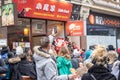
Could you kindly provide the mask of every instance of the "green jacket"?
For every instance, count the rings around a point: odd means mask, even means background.
[[[67,74],[71,74],[70,68],[72,68],[72,64],[71,61],[62,56],[58,56],[56,59],[57,63],[57,67],[58,69],[59,75]]]

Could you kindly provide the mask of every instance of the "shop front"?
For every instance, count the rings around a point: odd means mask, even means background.
[[[87,47],[89,47],[91,45],[96,45],[98,44],[103,45],[107,47],[108,45],[112,45],[116,48],[120,47],[118,43],[119,43],[120,39],[120,32],[119,34],[120,26],[120,19],[119,17],[106,14],[99,13],[95,12],[91,12],[87,21]]]
[[[65,24],[70,18],[72,10],[72,4],[71,4],[64,2],[60,2],[49,0],[24,0],[13,0],[13,3],[17,5],[18,16],[18,20],[17,25],[10,27],[8,27],[8,39],[9,45],[12,45],[13,47],[13,44],[17,45],[21,45],[29,47],[31,46],[31,48],[36,45],[39,45],[40,39],[43,37],[48,36],[52,34],[53,35],[54,33],[54,37],[57,38],[64,38],[65,36]]]

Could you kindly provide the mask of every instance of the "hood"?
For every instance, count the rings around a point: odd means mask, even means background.
[[[120,61],[115,61],[117,62],[114,62],[112,69],[113,70],[115,68],[120,66]]]
[[[35,46],[33,49],[35,54],[36,54],[42,57],[49,58],[51,56],[43,51],[42,50],[41,48],[40,50],[40,46]]]
[[[102,74],[110,72],[107,68],[102,65],[93,65],[88,71],[89,73],[98,74]]]
[[[109,79],[113,80],[116,80],[114,75],[112,74],[111,73],[105,66],[101,65],[94,65],[87,71],[91,74],[93,74],[96,79],[96,80],[100,80],[104,79],[105,80],[111,80]]]
[[[15,58],[11,58],[7,61],[10,63],[17,63],[21,61],[22,60],[18,57],[13,57]]]
[[[47,59],[51,57],[50,54],[48,54],[41,49],[40,46],[36,46],[32,49],[34,50],[34,55],[33,56],[35,61],[38,62],[38,61],[43,62]]]

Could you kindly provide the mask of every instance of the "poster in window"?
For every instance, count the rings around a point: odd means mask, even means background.
[[[10,4],[6,4],[2,6],[2,11],[1,9],[2,15],[2,26],[11,26],[16,24],[17,20],[17,10],[15,4],[9,3]]]
[[[46,34],[46,29],[45,22],[40,22],[42,23],[33,24],[32,27],[32,35],[41,35]]]
[[[0,46],[7,46],[7,39],[0,39]]]
[[[16,49],[18,46],[18,42],[13,42],[13,49]]]
[[[20,45],[23,49],[25,46],[25,42],[19,42],[19,47]]]

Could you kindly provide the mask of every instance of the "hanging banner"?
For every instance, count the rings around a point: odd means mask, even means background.
[[[37,18],[47,19],[58,20],[65,21],[69,20],[71,15],[72,9],[72,4],[70,4],[66,2],[60,2],[48,0],[13,0],[14,3],[17,3],[19,15],[21,17]]]
[[[84,34],[84,22],[82,21],[70,21],[66,23],[66,34],[69,36],[83,36]]]
[[[120,27],[120,18],[118,17],[108,15],[94,12],[90,14],[88,18],[88,24],[95,25],[102,25],[110,27]]]
[[[2,26],[9,26],[17,24],[17,12],[16,14],[17,10],[15,4],[9,3],[10,4],[6,4],[2,6]]]

